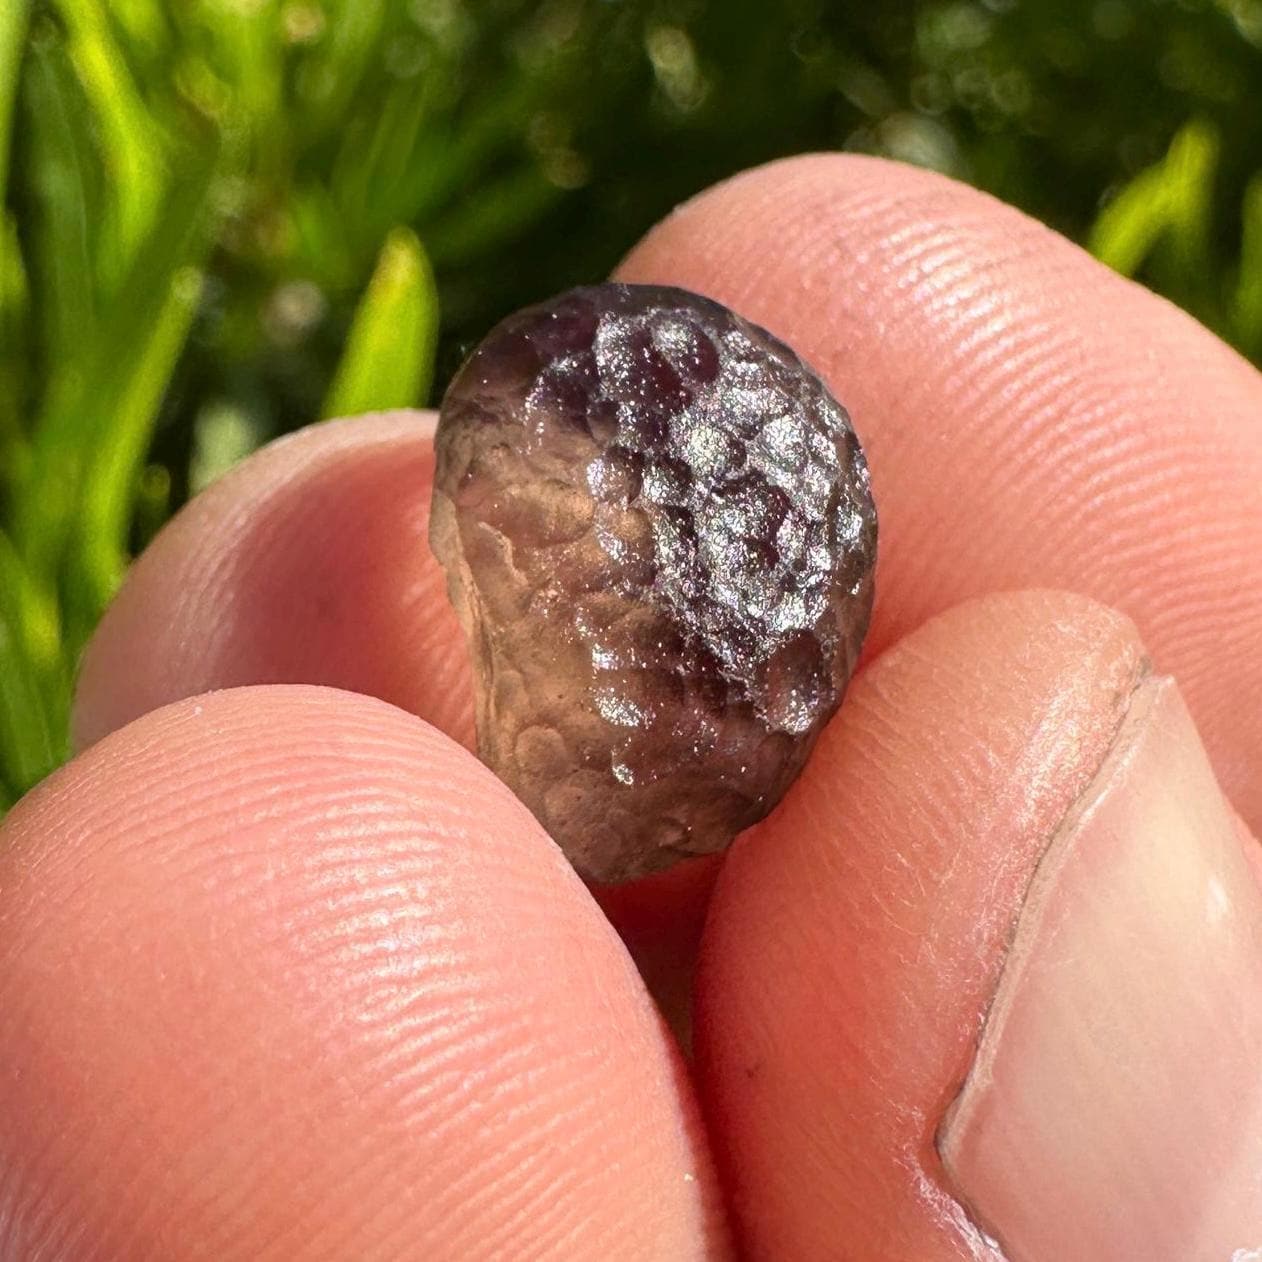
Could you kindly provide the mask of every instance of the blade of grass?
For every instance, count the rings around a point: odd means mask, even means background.
[[[286,48],[283,36],[283,8],[279,0],[252,0],[248,3],[224,3],[220,0],[202,0],[195,4],[168,7],[185,25],[187,43],[206,46],[208,60],[217,75],[229,84],[231,105],[228,140],[249,154],[257,175],[266,182],[284,184],[291,159],[291,124],[284,100],[286,78],[284,61]]]
[[[357,237],[361,252],[373,249],[393,224],[414,221],[414,215],[400,212],[397,191],[399,172],[410,169],[428,112],[427,92],[423,85],[419,91],[399,85],[387,92],[371,118],[355,118],[342,130],[339,148],[329,179],[329,187],[343,224]]]
[[[13,113],[19,78],[19,68],[24,44],[29,8],[29,0],[7,0],[0,8],[0,211],[5,205]]]
[[[24,83],[23,122],[35,202],[29,262],[31,286],[40,296],[39,356],[50,392],[57,389],[60,377],[73,365],[82,346],[93,337],[95,316],[92,255],[89,226],[95,217],[90,148],[81,101],[76,99],[77,86],[62,47],[43,35],[34,45]]]
[[[86,472],[78,510],[74,576],[82,590],[76,605],[81,607],[89,631],[96,615],[114,595],[126,568],[132,511],[139,488],[139,479],[157,413],[198,308],[203,286],[201,272],[186,266],[173,275],[166,296],[155,315],[147,337],[112,399],[113,405]]]
[[[485,172],[507,152],[517,149],[521,142],[522,122],[540,108],[544,99],[538,84],[530,78],[503,87],[462,109],[457,124],[428,126],[391,174],[392,178],[390,205],[395,222],[419,222],[437,215],[466,189],[482,184]]]
[[[19,334],[24,330],[29,311],[30,292],[19,237],[16,219],[0,210],[0,353],[12,351],[21,341]]]
[[[97,333],[82,346],[62,387],[51,394],[40,414],[34,433],[32,471],[15,506],[14,527],[18,548],[33,573],[59,573],[80,514],[85,478],[106,476],[91,471],[114,467],[113,443],[130,450],[146,444],[154,413],[147,404],[161,397],[167,379],[158,386],[151,378],[157,364],[168,360],[161,348],[166,346],[166,332],[159,325],[168,311],[174,280],[184,267],[199,266],[207,246],[208,210],[215,153],[195,157],[173,186],[117,295],[103,314]],[[100,609],[98,589],[72,557],[67,618],[77,629]]]
[[[1233,298],[1233,324],[1242,350],[1255,358],[1262,356],[1262,174],[1256,174],[1246,188],[1242,212],[1243,228],[1239,274]]]
[[[546,179],[537,167],[529,166],[485,184],[474,198],[447,214],[432,227],[429,238],[431,255],[444,266],[451,267],[467,263],[490,250],[504,246],[526,232],[537,219],[563,195],[563,190]]]
[[[50,771],[64,754],[61,742],[53,733],[65,730],[59,713],[65,700],[58,676],[58,630],[51,603],[41,596],[7,537],[0,531],[0,765],[4,781],[19,795]]]
[[[1207,270],[1210,247],[1213,178],[1220,144],[1214,128],[1196,119],[1179,130],[1161,161],[1135,176],[1100,213],[1088,236],[1088,247],[1095,256],[1126,277],[1133,277],[1163,242],[1169,248],[1163,259],[1170,271],[1166,283],[1191,290],[1197,289]]]
[[[279,123],[284,77],[282,73],[283,42],[281,36],[281,5],[275,0],[266,0],[245,4],[225,4],[217,0],[204,0],[197,6],[201,22],[215,40],[218,61],[234,83],[240,104],[254,121]]]
[[[147,231],[160,201],[163,173],[161,163],[161,137],[139,93],[99,0],[59,0],[58,7],[69,35],[68,52],[93,111],[109,181],[113,228],[109,247],[100,251],[98,276],[107,290],[115,286]]]
[[[13,794],[20,795],[53,770],[59,761],[52,740],[48,714],[44,710],[38,689],[17,648],[15,632],[5,612],[0,610],[0,765],[3,769],[3,780]]]
[[[298,79],[298,90],[304,102],[300,125],[308,137],[321,135],[348,104],[370,63],[370,59],[380,39],[389,7],[389,0],[339,0],[326,15],[327,29],[324,39],[316,47]]]
[[[461,108],[458,119],[451,118],[438,88],[407,83],[394,88],[370,120],[361,118],[345,130],[330,179],[331,191],[351,236],[371,248],[392,225],[400,223],[419,224],[435,217],[464,191],[481,183],[487,168],[520,145],[522,121],[538,109],[539,91],[532,80],[510,84],[483,99]]]
[[[128,51],[155,58],[165,54],[169,41],[169,33],[160,0],[109,0],[109,12],[118,24],[125,37]]]
[[[344,291],[361,281],[352,250],[347,246],[345,221],[324,183],[311,183],[294,188],[291,195],[290,210],[293,229],[293,267],[315,279],[325,290]]]
[[[345,349],[321,412],[324,417],[356,415],[363,412],[418,405],[427,399],[432,381],[438,329],[438,301],[432,269],[418,238],[407,228],[396,228],[386,240],[369,286],[356,312]]]
[[[1167,224],[1167,194],[1164,168],[1157,165],[1138,174],[1102,209],[1088,234],[1087,244],[1091,254],[1124,276],[1133,278],[1161,236]]]
[[[1194,121],[1181,128],[1172,141],[1163,163],[1166,185],[1168,237],[1180,278],[1185,283],[1199,283],[1209,270],[1213,183],[1219,152],[1218,134],[1210,125],[1201,121]]]
[[[29,289],[15,220],[0,207],[0,492],[13,489],[20,477],[26,454],[22,419],[28,373],[28,349]]]
[[[59,615],[54,593],[28,572],[8,535],[0,529],[0,603],[8,609],[11,623],[18,629],[19,643],[27,661],[39,679],[41,688],[52,707],[62,694],[61,665],[61,631]]]
[[[21,403],[24,387],[26,348],[24,344],[28,309],[28,291],[16,224],[7,211],[6,204],[13,116],[19,82],[19,70],[29,14],[29,0],[11,0],[0,9],[0,492],[11,488],[22,457]]]

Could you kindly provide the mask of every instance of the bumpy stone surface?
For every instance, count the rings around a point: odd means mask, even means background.
[[[737,832],[767,814],[799,772],[822,727],[837,708],[859,652],[871,609],[877,528],[867,466],[845,411],[789,347],[710,300],[675,288],[611,284],[578,289],[514,315],[496,327],[461,369],[443,401],[430,538],[468,637],[474,665],[480,755],[536,815],[584,877],[602,882],[628,879],[726,846]]]

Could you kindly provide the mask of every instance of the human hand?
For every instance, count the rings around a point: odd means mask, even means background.
[[[592,897],[524,809],[474,760],[466,652],[426,538],[432,419],[398,414],[315,427],[261,452],[190,505],[139,561],[85,658],[75,721],[83,753],[10,813],[0,854],[0,1257],[19,1259],[720,1258],[997,1259],[984,1226],[1014,1262],[1228,1258],[1262,1246],[1262,898],[1257,845],[1236,818],[1262,825],[1262,384],[1256,372],[1189,319],[1008,208],[940,178],[865,158],[823,157],[781,162],[712,190],[666,221],[629,257],[620,276],[705,291],[775,332],[818,368],[853,415],[869,457],[882,530],[877,604],[864,667],[787,801],[728,855]],[[694,1064],[689,1074],[630,957],[670,1006],[681,994],[698,941]],[[944,1120],[976,1062],[964,1106]],[[1212,759],[1219,794],[1179,691]]]

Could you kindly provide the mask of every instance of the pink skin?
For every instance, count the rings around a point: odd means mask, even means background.
[[[1262,1006],[1244,997],[1262,995],[1262,894],[1173,680],[1149,678],[1136,687],[1111,752],[1048,846],[1031,885],[969,1077],[937,1137],[951,1182],[1014,1258],[1065,1257],[1091,1262],[1136,1255],[1152,1262],[1229,1258],[1251,1252],[1262,1239],[1262,1079],[1256,1060],[1262,1041]],[[1161,1179],[1141,1154],[1164,1151]]]
[[[75,729],[90,750],[12,813],[0,852],[0,1255],[60,1258],[725,1258],[994,1259],[969,1211],[1021,1261],[1052,1256],[1046,1217],[1019,1222],[1003,1207],[1041,1192],[946,1112],[977,1064],[1008,1064],[1029,1026],[983,1024],[992,1003],[1054,955],[1038,934],[1031,880],[1111,757],[1148,661],[1178,681],[1228,800],[1255,829],[1262,819],[1262,494],[1262,381],[1197,325],[1009,209],[939,178],[868,159],[804,158],[747,174],[706,194],[658,227],[623,266],[626,278],[686,284],[727,301],[813,358],[849,406],[871,457],[884,534],[869,663],[784,807],[733,847],[700,930],[716,863],[597,896],[657,991],[680,997],[700,937],[691,1081],[608,922],[520,807],[450,739],[470,741],[468,691],[454,622],[424,538],[431,421],[401,414],[315,428],[261,453],[188,508],[138,564],[84,661]],[[1183,1146],[1133,1145],[1173,1222],[1187,1223],[1206,1196],[1189,1177],[1200,1154],[1247,1153],[1230,1112]],[[1252,1083],[1213,1009],[1174,1028],[1182,1041],[1145,1043],[1149,1078],[1216,1064],[1238,1099]],[[1247,934],[1193,980],[1212,1003],[1259,1015]],[[1016,1116],[1003,1083],[1054,1080],[1075,1068],[1034,1048],[973,1115]],[[1155,779],[1110,780],[1114,817],[1150,830]],[[1188,825],[1179,836],[1191,856],[1258,855],[1250,836]],[[1115,1133],[1116,1084],[1102,1069],[1077,1122]],[[1178,818],[1229,818],[1208,769]],[[1169,918],[1137,921],[1137,949],[1170,960]],[[1259,895],[1237,865],[1226,898],[1246,926]],[[1124,982],[1160,999],[1176,974],[1161,963]],[[1067,932],[1092,942],[1089,900],[1065,898]],[[1196,762],[1196,729],[1171,725],[1165,753]],[[1105,880],[1137,848],[1089,852]],[[215,687],[316,683],[350,691],[256,687],[180,702]],[[1215,1213],[1256,1173],[1233,1167]],[[1079,596],[1005,588],[1075,587],[1134,620]]]
[[[0,998],[6,1013],[0,1142],[0,1238],[4,1257],[141,1258],[631,1257],[726,1256],[716,1188],[682,1061],[610,926],[534,819],[477,761],[433,728],[377,700],[322,688],[272,686],[221,692],[167,707],[104,739],[12,813],[0,866]]]

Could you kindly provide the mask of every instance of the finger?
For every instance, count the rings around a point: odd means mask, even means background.
[[[877,606],[868,651],[877,653],[934,614],[971,595],[1026,586],[1055,586],[1085,592],[1134,618],[1160,670],[1176,675],[1228,790],[1254,828],[1262,827],[1262,706],[1262,432],[1262,383],[1254,370],[1186,315],[1111,273],[1069,243],[1014,210],[942,177],[874,159],[837,155],[794,159],[747,173],[702,195],[662,223],[619,269],[623,279],[675,283],[712,295],[781,336],[820,369],[853,416],[869,455],[881,527]]]
[[[781,811],[736,841],[717,887],[700,954],[696,1043],[700,1081],[740,1227],[753,1258],[864,1258],[872,1262],[1073,1258],[1077,1262],[1209,1262],[1262,1239],[1256,1180],[1262,1165],[1262,1105],[1255,1060],[1262,1029],[1262,898],[1239,833],[1172,682],[1148,674],[1141,644],[1127,620],[1075,596],[1030,593],[985,597],[942,614],[883,655],[864,672]]]
[[[466,745],[473,745],[471,687],[462,633],[447,599],[443,574],[428,549],[427,530],[433,467],[433,416],[406,412],[362,417],[311,428],[264,449],[195,499],[174,519],[136,563],[121,593],[107,612],[85,656],[77,689],[74,728],[80,748],[156,707],[212,689],[259,683],[319,683],[379,697],[421,716]]]
[[[184,507],[138,560],[87,649],[78,684],[73,722],[80,748],[157,707],[215,689],[266,683],[324,684],[378,697],[417,714],[471,749],[475,743],[470,671],[464,637],[447,596],[444,575],[428,546],[428,520],[433,471],[433,416],[393,412],[315,426],[267,446]],[[598,894],[677,1028],[682,1029],[688,976],[676,964],[694,954],[715,865],[702,862],[670,877]]]
[[[231,690],[158,711],[98,744],[34,793],[5,821],[0,869],[0,1256],[149,1259],[520,1258],[692,1258],[724,1256],[709,1167],[678,1058],[620,944],[565,862],[520,805],[464,752],[423,724],[382,703],[330,690],[291,687]]]

